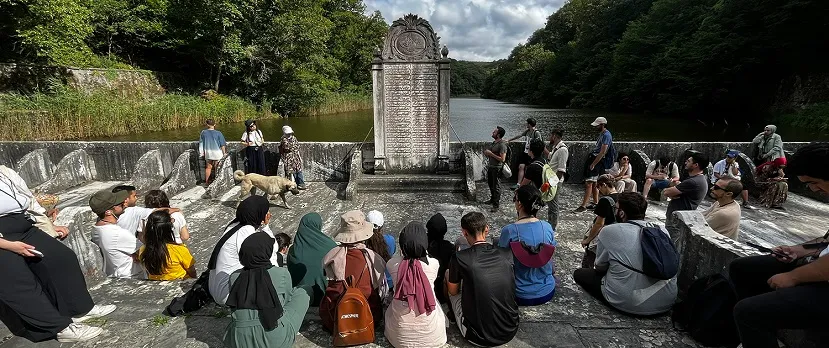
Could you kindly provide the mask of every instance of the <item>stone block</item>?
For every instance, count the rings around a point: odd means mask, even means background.
[[[67,226],[70,232],[66,239],[62,241],[65,245],[74,251],[77,257],[81,269],[88,283],[92,280],[104,277],[102,255],[99,248],[91,240],[92,229],[98,217],[86,206],[74,206],[65,208],[61,210],[54,224],[58,226]]]
[[[71,152],[64,157],[58,164],[51,179],[37,187],[35,191],[47,193],[57,193],[72,187],[77,186],[97,178],[94,162],[87,152],[81,149],[78,149]]]
[[[637,184],[637,188],[644,188],[646,177],[645,177],[648,166],[652,160],[644,151],[636,149],[627,152],[630,159],[630,164],[632,167],[633,173],[632,178]]]
[[[204,198],[208,199],[221,197],[221,195],[236,185],[236,182],[233,176],[233,160],[234,156],[229,155],[220,161],[216,172],[214,181],[209,185],[203,197]]]
[[[35,187],[49,180],[53,175],[55,167],[47,150],[45,149],[37,149],[30,152],[17,161],[16,171],[27,184],[30,187]]]
[[[680,253],[681,267],[678,279],[678,286],[684,290],[695,280],[700,277],[721,272],[734,259],[745,256],[760,255],[756,250],[746,245],[714,232],[709,226],[700,212],[694,211],[679,211],[674,213],[677,218],[677,231],[670,231]]]
[[[195,150],[190,149],[182,153],[176,160],[169,178],[160,188],[162,190],[166,192],[169,197],[175,196],[177,194],[193,187],[196,185],[196,176],[191,164],[193,161],[193,157],[199,157]]]
[[[165,171],[165,167],[162,158],[161,153],[158,149],[154,149],[147,152],[143,155],[139,159],[132,174],[131,180],[138,192],[147,192],[147,191],[159,188],[167,176]]]
[[[465,189],[465,195],[467,199],[474,201],[476,200],[476,191],[475,174],[476,172],[473,165],[474,161],[474,155],[468,150],[464,148],[465,170],[465,180],[466,184]]]
[[[362,175],[362,155],[359,148],[353,151],[351,155],[349,169],[350,167],[349,174],[348,183],[345,190],[345,200],[355,200],[357,193],[358,180]]]

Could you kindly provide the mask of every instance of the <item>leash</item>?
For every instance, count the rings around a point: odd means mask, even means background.
[[[455,136],[461,144],[465,152],[467,149],[465,142],[463,142],[455,130],[451,122],[448,122],[450,127],[450,128]],[[476,152],[471,152],[480,158],[483,159],[482,155]]]
[[[341,162],[336,168],[341,168],[344,164],[351,156],[352,152],[354,151],[355,147],[359,150],[362,150],[363,145],[365,144],[370,134],[372,134],[373,130],[373,126],[372,126],[365,136],[363,141],[358,144],[354,144],[348,151],[346,155]],[[348,170],[343,171],[348,173]]]

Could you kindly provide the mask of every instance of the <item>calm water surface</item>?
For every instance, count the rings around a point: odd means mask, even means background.
[[[706,125],[699,121],[675,117],[635,114],[622,114],[588,110],[554,109],[475,98],[452,98],[450,106],[450,121],[458,135],[450,133],[450,141],[457,141],[458,137],[464,141],[488,141],[493,128],[499,125],[507,130],[507,139],[524,131],[526,118],[535,118],[545,137],[549,135],[549,130],[555,125],[561,125],[565,130],[565,140],[594,140],[597,134],[590,124],[597,116],[607,117],[614,140],[634,141],[749,141],[765,127],[764,122],[734,124],[727,125],[723,122]],[[367,138],[369,142],[373,141],[373,132],[369,133],[373,125],[373,110],[362,111],[322,116],[265,120],[258,122],[266,141],[279,139],[282,125],[291,125],[300,141],[362,141]],[[167,131],[137,134],[94,140],[139,141],[189,141],[198,140],[201,126]],[[779,126],[778,133],[787,141],[829,140],[829,134]],[[223,132],[228,141],[240,140],[245,124],[218,124],[217,129]]]

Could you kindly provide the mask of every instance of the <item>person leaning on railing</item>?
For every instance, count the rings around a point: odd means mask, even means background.
[[[736,259],[729,266],[729,274],[739,300],[734,309],[734,318],[744,348],[778,347],[776,335],[778,329],[824,329],[828,321],[825,308],[829,308],[829,256],[829,248],[826,248],[829,232],[822,237],[803,244],[790,246],[779,246],[773,249],[774,255],[753,256]],[[829,160],[829,141],[806,145],[795,153],[788,168],[790,174],[795,175],[813,191],[829,196],[829,172],[824,168]]]

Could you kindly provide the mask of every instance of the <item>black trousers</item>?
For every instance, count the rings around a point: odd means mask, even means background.
[[[574,281],[586,291],[590,295],[607,305],[609,305],[601,290],[602,280],[606,272],[600,272],[592,268],[579,268],[574,271],[573,275]]]
[[[266,175],[265,164],[264,147],[258,146],[249,146],[245,148],[245,152],[247,161],[246,165],[247,173],[254,173],[262,175]]]
[[[57,334],[71,323],[71,317],[82,315],[90,311],[94,304],[87,290],[85,281],[77,257],[72,250],[37,228],[21,213],[0,218],[0,232],[7,241],[20,241],[35,247],[44,257],[24,257],[12,252],[0,249],[0,314],[0,318],[13,334],[26,338],[34,342],[54,339]]]
[[[796,268],[795,264],[781,262],[769,255],[738,258],[729,265],[729,274],[739,300],[734,309],[734,318],[744,348],[777,348],[777,329],[825,329],[829,322],[825,312],[829,305],[829,282],[803,284],[789,288],[773,290],[767,285],[767,280],[776,274],[788,272]]]
[[[494,207],[499,207],[501,195],[501,167],[488,167],[487,176],[487,181],[490,191],[491,195],[491,199]]]

